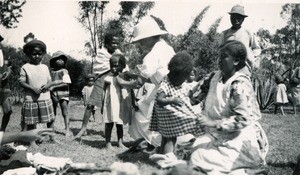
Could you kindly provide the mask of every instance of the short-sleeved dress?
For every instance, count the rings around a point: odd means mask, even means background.
[[[287,90],[287,89],[284,83],[281,83],[277,85],[276,89],[275,100],[275,104],[284,104],[288,103]]]
[[[55,119],[54,113],[53,106],[49,91],[43,92],[38,95],[34,93],[28,89],[24,89],[24,96],[25,101],[24,101],[21,113],[22,115],[22,121],[26,124],[47,123]],[[25,82],[31,86],[36,88],[40,88],[45,85],[51,82],[51,78],[49,70],[47,66],[43,64],[35,65],[27,63],[21,67],[20,74],[20,81]]]
[[[157,131],[163,136],[168,138],[181,136],[187,134],[195,134],[197,135],[202,133],[203,129],[199,123],[198,120],[200,116],[198,112],[198,115],[194,110],[187,95],[188,91],[186,87],[182,85],[178,86],[175,86],[171,84],[168,78],[165,78],[163,82],[159,85],[158,93],[163,92],[166,94],[166,98],[178,97],[182,99],[184,103],[182,106],[173,105],[159,106],[155,100],[155,103],[150,124],[150,131]]]
[[[131,109],[128,109],[126,104],[127,102],[126,97],[128,97],[127,90],[122,88],[121,87],[118,82],[116,77],[115,75],[114,77],[112,73],[109,73],[104,79],[105,84],[109,85],[105,88],[105,93],[103,105],[103,114],[104,122],[107,123],[126,124],[128,123],[129,113],[131,113]]]

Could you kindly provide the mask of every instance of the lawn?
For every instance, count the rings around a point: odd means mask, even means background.
[[[125,154],[126,149],[123,149],[116,147],[116,140],[117,140],[115,127],[114,126],[112,139],[114,148],[113,150],[109,151],[105,148],[104,129],[104,125],[101,121],[101,118],[97,110],[96,115],[96,122],[90,122],[88,126],[88,135],[82,137],[82,139],[73,141],[70,139],[66,139],[64,135],[64,122],[59,112],[55,124],[55,128],[58,140],[63,143],[61,144],[46,143],[40,144],[39,148],[28,148],[28,152],[40,152],[44,155],[62,157],[69,157],[74,162],[96,163],[103,168],[108,167],[114,162],[117,161],[131,162],[137,165],[142,175],[165,174],[169,171],[159,169],[150,161],[147,159],[147,155],[143,153]],[[267,158],[267,162],[270,175],[291,175],[295,165],[297,156],[300,152],[300,116],[291,114],[291,107],[286,107],[287,116],[275,115],[269,112],[264,112],[261,121],[261,123],[267,134],[270,145],[270,149]],[[73,133],[77,134],[81,126],[81,121],[83,117],[84,109],[82,102],[76,101],[70,101],[70,107],[69,114],[72,118],[71,125],[71,129]],[[14,106],[11,120],[7,129],[8,132],[15,132],[20,131],[20,106]],[[126,146],[130,146],[133,140],[128,136],[128,126],[124,126],[124,140]],[[110,173],[97,173],[103,175]]]

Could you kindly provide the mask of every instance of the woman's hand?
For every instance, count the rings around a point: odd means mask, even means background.
[[[22,140],[26,142],[30,142],[34,141],[39,140],[43,141],[47,135],[48,136],[55,135],[54,130],[52,129],[32,129],[34,130],[25,131],[21,132],[22,137],[21,138]]]

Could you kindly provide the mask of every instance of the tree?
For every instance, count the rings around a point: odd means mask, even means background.
[[[22,14],[22,8],[26,1],[24,0],[1,0],[0,3],[0,24],[7,28],[15,28],[17,23],[19,22],[18,18],[22,17],[21,12]]]

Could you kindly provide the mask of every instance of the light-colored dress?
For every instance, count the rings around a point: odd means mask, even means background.
[[[89,98],[94,87],[93,85],[91,86],[84,86],[84,88],[82,90],[82,96],[83,94],[85,101],[86,99],[85,103],[90,100],[89,99]]]
[[[171,84],[168,78],[164,78],[166,79],[161,83],[157,93],[163,92],[166,96],[166,98],[174,98],[176,97],[182,99],[183,103],[181,106],[176,105],[172,105],[160,106],[155,102],[150,124],[150,130],[154,131],[158,131],[161,135],[167,138],[182,136],[186,134],[195,134],[195,135],[203,133],[201,126],[198,119],[201,116],[195,111],[194,111],[189,99],[188,94],[188,90],[184,85],[176,86]]]
[[[246,174],[246,170],[258,168],[265,164],[265,156],[268,150],[268,144],[265,134],[260,125],[257,121],[261,116],[257,102],[255,98],[250,78],[241,73],[237,72],[229,79],[224,84],[222,81],[222,74],[220,71],[215,74],[210,83],[210,87],[206,101],[204,114],[212,120],[221,121],[220,128],[209,128],[208,133],[205,135],[196,139],[194,146],[195,151],[191,154],[191,163],[209,174]]]
[[[127,107],[126,103],[127,101],[125,100],[128,95],[126,89],[122,89],[117,80],[116,76],[113,76],[110,72],[104,79],[105,84],[107,84],[107,86],[105,90],[105,93],[103,105],[103,118],[105,123],[113,123],[111,122],[118,124],[127,124],[128,122],[128,113],[130,113],[130,109],[126,108]]]
[[[69,101],[69,86],[68,84],[71,84],[71,79],[69,75],[68,70],[63,68],[64,69],[54,70],[50,71],[50,76],[51,74],[52,81],[62,80],[67,86],[59,87],[53,87],[53,90],[51,92],[51,97],[53,101],[54,102],[58,103],[60,100],[64,100]]]
[[[279,84],[278,84],[276,88],[275,101],[276,104],[283,104],[288,103],[287,90],[286,86],[284,85],[286,84],[281,83]]]
[[[167,44],[164,40],[160,40],[155,44],[150,52],[144,57],[142,65],[140,69],[141,73],[141,76],[151,80],[155,87],[140,99],[138,103],[139,110],[135,112],[135,114],[133,118],[130,126],[129,131],[130,136],[136,139],[143,138],[149,143],[155,146],[160,146],[161,142],[161,135],[157,132],[149,130],[150,120],[154,104],[154,99],[158,88],[160,83],[167,74],[168,72],[168,64],[171,59],[175,54],[173,48]]]

